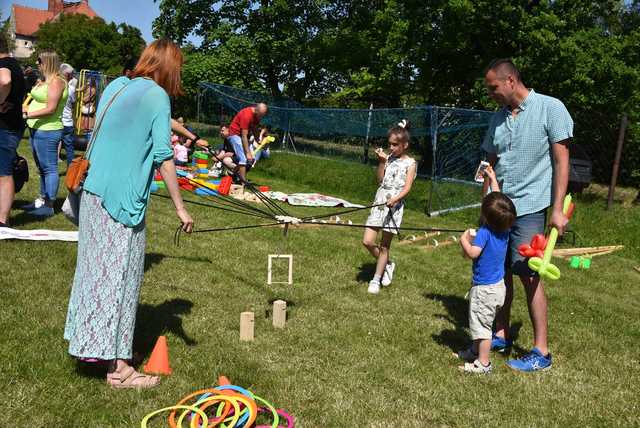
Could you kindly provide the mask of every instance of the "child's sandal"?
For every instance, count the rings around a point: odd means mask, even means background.
[[[146,375],[137,372],[131,367],[129,366],[120,372],[115,372],[110,375],[107,375],[107,382],[112,388],[121,389],[129,389],[133,388],[138,389],[145,389],[152,388],[159,385],[160,381],[159,377]]]

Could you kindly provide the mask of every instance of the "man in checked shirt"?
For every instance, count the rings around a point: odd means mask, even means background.
[[[529,311],[534,333],[534,347],[530,352],[519,359],[508,361],[508,365],[515,370],[529,372],[551,368],[552,360],[547,341],[547,301],[540,277],[528,267],[527,260],[518,253],[518,245],[530,242],[534,234],[544,233],[548,207],[552,207],[549,222],[562,234],[568,221],[562,212],[563,200],[567,189],[569,170],[569,155],[568,144],[573,135],[573,120],[562,102],[555,98],[540,94],[525,86],[518,70],[510,59],[496,59],[486,68],[485,83],[489,96],[502,107],[491,119],[482,147],[487,154],[487,159],[494,169],[502,191],[515,203],[517,218],[510,232],[506,264],[505,282],[507,289],[504,305],[497,315],[496,330],[492,342],[492,349],[502,351],[513,345],[509,335],[510,310],[513,297],[513,274],[518,275],[525,289]]]

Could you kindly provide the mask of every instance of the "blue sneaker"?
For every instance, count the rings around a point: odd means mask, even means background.
[[[551,368],[552,362],[552,358],[550,353],[545,357],[537,348],[533,348],[530,353],[527,354],[519,359],[507,361],[507,365],[512,369],[524,372],[532,372]]]
[[[54,215],[54,209],[45,205],[30,211],[27,211],[27,214],[38,217],[44,217],[42,218],[51,217]]]
[[[513,341],[511,340],[507,340],[494,334],[492,335],[491,350],[493,350],[499,352],[503,352],[508,348],[512,347]]]

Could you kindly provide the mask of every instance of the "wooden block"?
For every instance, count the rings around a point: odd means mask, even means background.
[[[254,341],[254,312],[242,312],[240,319],[240,341]]]
[[[286,309],[287,305],[285,301],[281,300],[277,300],[273,302],[273,326],[276,328],[284,328],[286,321]]]
[[[267,284],[272,285],[270,284],[274,284],[285,283],[283,282],[279,282],[273,281],[272,274],[273,259],[277,259],[281,258],[288,259],[288,280],[286,283],[290,285],[293,283],[292,271],[293,269],[293,255],[280,255],[272,254],[268,256],[268,269]]]

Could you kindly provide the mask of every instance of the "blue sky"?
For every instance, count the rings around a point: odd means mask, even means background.
[[[96,12],[100,16],[108,22],[113,22],[120,23],[125,22],[140,29],[144,38],[148,41],[152,40],[152,22],[159,14],[159,3],[148,0],[89,0],[89,4]],[[48,4],[47,0],[0,0],[1,7],[2,21],[10,16],[11,5],[14,3],[35,8],[46,9]]]

